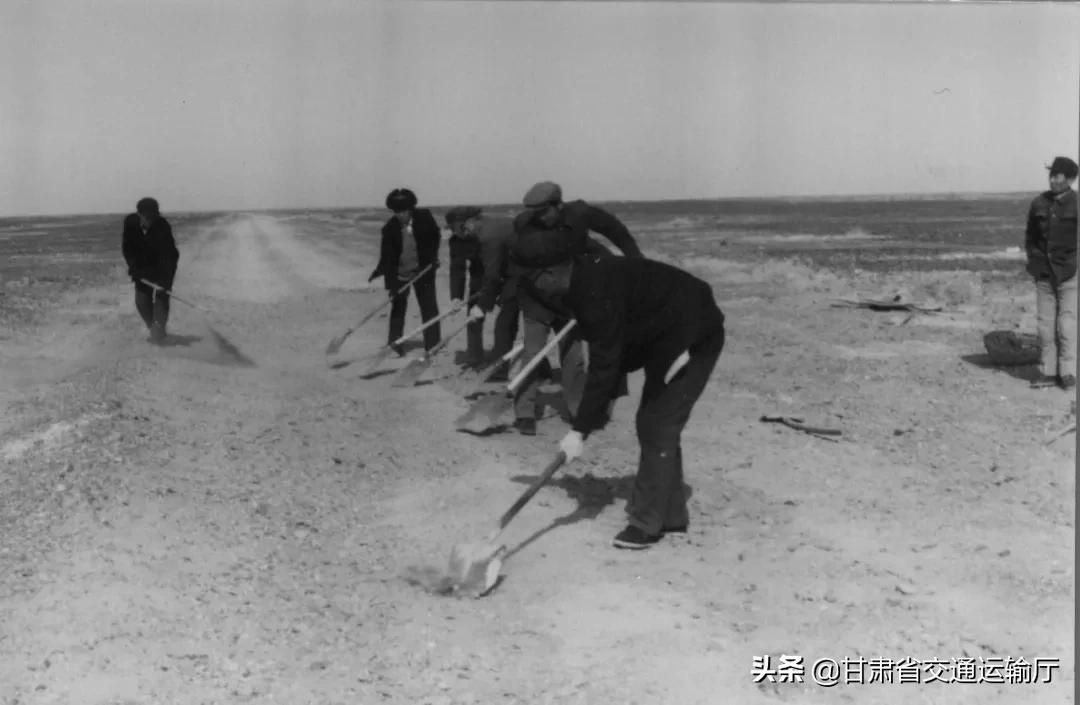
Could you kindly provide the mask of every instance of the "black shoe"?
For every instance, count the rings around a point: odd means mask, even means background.
[[[1058,386],[1058,381],[1056,377],[1047,375],[1041,375],[1031,382],[1031,389],[1043,389]]]
[[[666,526],[662,528],[662,534],[675,533],[686,534],[688,530],[688,525],[686,524],[676,526]]]
[[[519,418],[514,421],[514,426],[521,435],[536,436],[536,420],[533,418]]]
[[[400,357],[405,357],[405,350],[403,345],[397,344],[391,344],[389,347]]]
[[[645,549],[659,541],[661,537],[660,535],[650,535],[634,525],[630,525],[625,528],[614,538],[613,543],[615,547],[635,550],[638,549]]]
[[[1058,382],[1062,389],[1068,391],[1074,389],[1076,386],[1076,380],[1075,376],[1071,375],[1064,375],[1060,377]]]

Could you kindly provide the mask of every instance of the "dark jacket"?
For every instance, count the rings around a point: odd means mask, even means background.
[[[506,217],[484,215],[480,217],[477,239],[479,243],[483,265],[483,283],[481,296],[478,305],[486,312],[492,311],[496,304],[513,294],[513,286],[508,276],[508,268],[507,247],[513,235],[513,219]]]
[[[393,291],[399,289],[405,282],[399,281],[398,268],[404,244],[401,222],[393,215],[384,225],[381,232],[380,257],[378,265],[371,277],[383,276],[385,289]],[[438,266],[438,253],[442,236],[441,231],[434,217],[427,208],[418,208],[413,211],[412,226],[415,243],[408,243],[416,247],[420,268],[431,264],[434,271]]]
[[[146,233],[142,231],[138,214],[133,213],[125,217],[123,223],[122,252],[128,267],[128,274],[136,283],[140,279],[146,279],[167,289],[171,289],[178,264],[179,254],[169,222],[163,217],[158,216]]]
[[[587,252],[590,231],[603,235],[627,257],[643,257],[631,233],[618,218],[604,210],[580,200],[564,203],[558,222],[551,229],[539,222],[532,211],[524,211],[514,218],[515,237],[510,249],[512,264],[527,268],[550,266]]]
[[[484,277],[484,269],[482,253],[482,243],[478,237],[460,237],[454,234],[448,241],[450,260],[449,282],[451,299],[465,300],[466,278],[468,278],[468,295],[471,296],[481,291]]]
[[[1057,282],[1063,282],[1075,276],[1077,269],[1077,193],[1070,189],[1057,195],[1048,190],[1032,200],[1029,210],[1025,239],[1028,273],[1038,278],[1050,276]]]
[[[511,231],[505,238],[501,247],[493,251],[492,261],[485,267],[498,268],[506,282],[502,290],[502,297],[517,296],[527,316],[548,322],[554,320],[519,286],[521,278],[535,279],[543,269],[539,262],[558,263],[584,254],[603,257],[615,256],[613,252],[588,234],[591,230],[605,237],[628,257],[641,258],[642,254],[630,232],[622,222],[606,211],[580,200],[564,204],[560,219],[551,229],[536,221],[531,211],[524,211],[514,218]],[[489,311],[495,302],[490,290],[486,289],[480,305]],[[526,250],[541,254],[539,259],[524,257]]]
[[[561,303],[578,322],[577,334],[589,343],[589,368],[583,396],[572,428],[585,435],[603,426],[608,401],[616,397],[618,383],[622,375],[644,368],[648,376],[663,376],[682,352],[689,350],[692,354],[723,328],[725,318],[715,301],[712,289],[705,281],[668,264],[641,258],[613,257],[579,257],[575,261],[568,292]]]

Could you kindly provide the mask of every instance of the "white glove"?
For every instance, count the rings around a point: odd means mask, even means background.
[[[584,449],[583,445],[584,441],[581,432],[570,430],[560,442],[560,449],[566,456],[568,462],[573,460],[581,456]]]
[[[451,299],[450,304],[451,304],[451,308],[455,310],[461,308],[464,303],[462,299]]]
[[[469,310],[468,317],[472,320],[481,320],[485,318],[485,314],[483,310],[477,305],[473,305]]]

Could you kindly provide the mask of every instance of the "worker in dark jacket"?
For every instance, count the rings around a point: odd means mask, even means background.
[[[136,212],[127,216],[123,222],[122,253],[128,268],[128,275],[134,283],[136,309],[149,330],[151,342],[164,343],[170,307],[169,294],[158,292],[140,280],[146,280],[171,291],[178,264],[179,254],[169,222],[161,216],[158,201],[148,197],[137,201]]]
[[[641,258],[577,256],[571,264],[550,267],[532,284],[537,300],[563,317],[576,319],[581,335],[589,344],[589,365],[584,394],[571,428],[559,445],[570,461],[581,455],[585,439],[604,424],[605,407],[615,395],[620,376],[644,368],[645,380],[635,420],[641,455],[632,494],[627,506],[629,525],[615,537],[614,544],[622,548],[645,548],[659,540],[664,533],[686,532],[689,520],[683,485],[681,433],[716,364],[724,344],[724,318],[707,283],[671,265]]]
[[[471,206],[457,206],[446,213],[445,220],[452,233],[448,241],[450,260],[449,282],[451,305],[456,308],[464,306],[467,288],[469,301],[480,295],[483,286],[484,274],[482,249],[476,226],[483,209]],[[470,319],[467,328],[466,367],[479,367],[484,363],[483,320]]]
[[[499,311],[494,323],[491,359],[499,359],[511,350],[518,335],[520,312],[516,295],[516,281],[508,276],[507,247],[513,235],[513,222],[511,218],[490,215],[477,208],[471,211],[461,224],[462,229],[475,235],[479,248],[483,275],[479,296],[472,309],[471,320],[481,322],[487,313],[498,307]],[[491,375],[491,381],[508,381],[508,364],[502,366]]]
[[[431,265],[430,269],[411,286],[419,306],[422,319],[425,323],[439,315],[435,282],[435,271],[438,266],[438,253],[442,236],[440,228],[430,210],[417,207],[417,197],[410,189],[399,188],[392,191],[386,198],[386,206],[394,214],[384,225],[381,232],[380,256],[378,265],[369,278],[369,282],[382,275],[385,288],[391,297],[426,266]],[[408,299],[407,291],[395,297],[391,306],[388,343],[392,344],[403,335]],[[435,323],[424,330],[424,348],[430,350],[441,341],[440,324]],[[396,350],[399,355],[404,355],[404,348],[397,345]]]
[[[574,256],[591,252],[601,255],[614,255],[609,250],[589,236],[590,231],[603,235],[627,257],[642,258],[642,253],[626,226],[609,212],[580,200],[564,203],[560,186],[552,182],[540,182],[531,187],[522,200],[525,210],[514,219],[514,233],[505,250],[508,278],[518,281],[543,275],[543,267],[565,261]],[[524,320],[524,348],[521,360],[530,360],[540,352],[552,330],[560,330],[567,322],[536,303],[518,283],[515,292]],[[576,404],[574,391],[577,387],[576,381],[583,381],[585,358],[575,334],[563,339],[560,345],[562,383],[567,404],[571,411]],[[520,387],[515,398],[515,428],[524,435],[536,435],[537,400],[541,375],[533,371]],[[469,315],[483,316],[482,306],[476,306]]]
[[[1049,167],[1049,189],[1035,198],[1029,208],[1026,231],[1027,272],[1035,278],[1037,313],[1037,332],[1041,348],[1039,376],[1031,385],[1037,388],[1057,386],[1070,391],[1076,386],[1077,310],[1077,193],[1071,187],[1078,174],[1078,164],[1070,158],[1058,156]]]

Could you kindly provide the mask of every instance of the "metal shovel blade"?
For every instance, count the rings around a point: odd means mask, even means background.
[[[448,576],[452,593],[470,595],[474,597],[481,597],[487,594],[497,583],[507,547],[484,542],[458,544],[452,549],[449,564]]]
[[[365,367],[359,376],[366,377],[373,375],[381,369],[383,365],[390,356],[398,354],[390,346],[384,346],[376,353],[367,359]]]
[[[325,354],[328,356],[336,354],[354,329],[350,329],[331,340],[326,349]]]
[[[498,425],[501,418],[512,408],[513,398],[503,393],[493,393],[482,398],[473,403],[469,410],[455,421],[455,427],[459,430],[475,433],[482,433]]]
[[[409,387],[414,386],[419,379],[430,367],[433,360],[433,356],[429,354],[421,357],[412,358],[396,375],[390,387]]]

